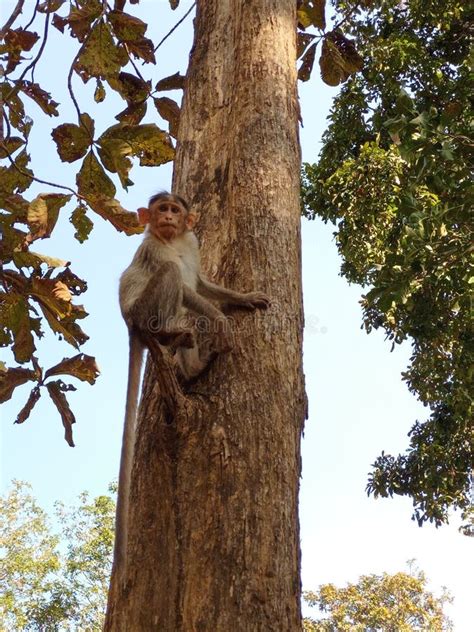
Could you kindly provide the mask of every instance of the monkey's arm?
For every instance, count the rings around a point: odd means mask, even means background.
[[[262,292],[240,293],[220,286],[209,281],[200,273],[198,280],[197,291],[203,296],[210,299],[234,305],[238,305],[252,309],[258,308],[265,309],[269,307],[271,302],[269,297]]]

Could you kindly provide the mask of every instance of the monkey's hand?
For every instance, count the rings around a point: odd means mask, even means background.
[[[271,306],[271,301],[269,297],[265,294],[261,292],[252,292],[243,295],[243,299],[241,305],[249,309],[267,309]]]

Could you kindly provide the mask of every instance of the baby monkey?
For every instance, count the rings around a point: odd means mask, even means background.
[[[114,554],[114,565],[120,572],[125,572],[126,560],[128,505],[132,462],[135,437],[135,423],[143,350],[148,336],[153,335],[161,345],[169,347],[174,352],[179,371],[186,381],[197,377],[218,354],[230,351],[232,347],[232,337],[228,321],[222,311],[212,304],[209,299],[253,309],[270,307],[270,299],[262,292],[241,293],[216,285],[205,278],[200,270],[199,244],[193,230],[197,217],[182,197],[165,192],[150,197],[148,208],[138,208],[139,223],[147,226],[144,239],[130,265],[121,276],[119,290],[120,307],[129,331],[130,355],[124,430],[121,458],[116,520],[116,536]],[[188,312],[206,319],[206,331],[210,333],[210,338],[204,347],[199,348],[192,328],[185,321]]]

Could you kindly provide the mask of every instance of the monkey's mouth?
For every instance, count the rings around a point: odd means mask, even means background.
[[[178,227],[176,225],[172,224],[161,224],[159,227],[160,230],[170,231],[170,230],[174,232],[176,231]]]

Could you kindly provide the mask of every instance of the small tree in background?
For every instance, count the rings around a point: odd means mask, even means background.
[[[56,504],[55,515],[61,528],[61,536],[55,532],[45,511],[41,509],[30,492],[31,487],[24,482],[14,481],[12,490],[0,500],[0,547],[2,551],[0,577],[0,630],[31,630],[97,632],[102,630],[111,564],[115,502],[111,496],[99,496],[91,500],[86,491],[79,496],[79,504],[67,508],[61,503]]]
[[[427,590],[427,579],[421,571],[408,574],[401,572],[391,575],[386,573],[361,576],[356,583],[339,588],[331,584],[322,585],[316,592],[309,591],[304,593],[304,598],[310,606],[316,607],[327,616],[317,620],[310,618],[304,620],[304,632],[414,632],[418,631],[447,632],[453,629],[451,622],[443,613],[443,605],[453,600],[445,590],[439,598]]]

